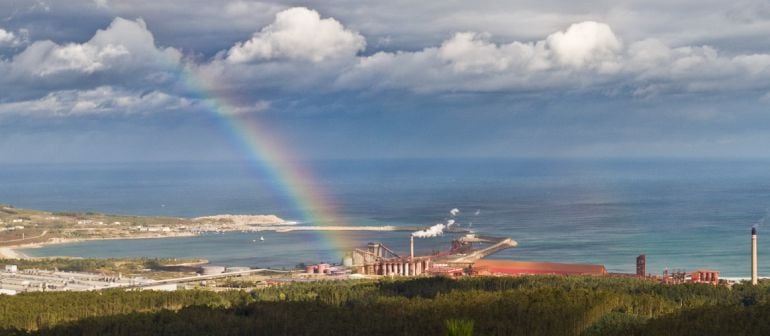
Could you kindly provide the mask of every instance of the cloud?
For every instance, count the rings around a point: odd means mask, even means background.
[[[97,31],[90,40],[82,44],[74,43],[59,45],[50,41],[35,42],[23,52],[14,58],[14,69],[18,71],[24,71],[38,77],[44,77],[65,72],[70,72],[86,74],[113,69],[118,70],[130,70],[134,68],[143,68],[164,62],[171,63],[177,62],[181,56],[179,52],[172,48],[159,49],[155,46],[153,34],[149,32],[145,23],[141,19],[134,21],[117,18],[106,29]]]
[[[247,39],[234,43],[211,58],[184,57],[177,48],[157,46],[155,37],[144,21],[115,18],[109,26],[99,30],[85,42],[56,43],[51,41],[36,41],[9,59],[0,61],[0,88],[5,92],[4,103],[39,98],[50,92],[85,91],[101,87],[121,88],[130,92],[150,90],[192,97],[196,93],[179,82],[179,67],[184,67],[200,79],[213,94],[238,94],[243,106],[232,109],[234,113],[250,113],[272,109],[269,101],[275,96],[302,94],[312,96],[341,92],[361,92],[406,91],[420,94],[497,93],[512,95],[586,93],[610,96],[626,95],[634,99],[670,94],[716,92],[748,89],[766,92],[770,86],[770,53],[727,54],[712,46],[672,46],[661,39],[649,38],[635,41],[621,38],[608,24],[590,20],[570,24],[538,39],[505,41],[489,33],[469,31],[454,33],[439,43],[414,50],[390,50],[361,55],[368,44],[361,34],[332,17],[322,18],[317,11],[302,7],[294,7],[277,12],[272,22],[266,23]],[[224,10],[232,13],[240,8],[274,8],[260,3],[230,2]]]
[[[74,90],[69,90],[52,92],[39,99],[0,104],[0,115],[7,114],[18,114],[30,116],[76,116],[83,115],[147,113],[188,108],[194,104],[186,98],[176,97],[160,91],[153,91],[142,93],[131,92],[107,86],[84,91]]]
[[[571,25],[564,31],[558,31],[539,41],[515,41],[508,43],[492,43],[490,34],[468,32],[456,34],[436,48],[430,47],[414,52],[380,52],[370,56],[360,58],[352,71],[342,74],[338,83],[341,87],[350,88],[361,86],[377,89],[406,89],[418,92],[465,91],[528,91],[580,86],[585,86],[586,77],[599,84],[608,80],[607,76],[622,71],[622,43],[607,24],[588,21]]]
[[[616,68],[617,65],[608,64],[608,62],[613,63],[618,53],[621,49],[621,42],[607,24],[587,21],[571,25],[565,32],[560,31],[549,35],[546,42],[550,50],[554,51],[556,58],[562,64],[577,68],[596,66],[601,71],[605,71],[609,68]]]
[[[320,62],[329,59],[352,57],[365,48],[365,40],[361,35],[354,31],[346,29],[341,23],[332,18],[321,19],[319,12],[302,7],[297,7],[278,12],[274,22],[253,35],[251,39],[233,46],[227,53],[227,60],[236,63],[242,63],[278,59],[294,59]]]
[[[142,19],[130,20],[116,17],[108,27],[96,31],[91,38],[82,43],[56,43],[50,40],[34,41],[21,51],[6,60],[0,59],[0,91],[4,92],[0,102],[9,102],[39,98],[49,92],[72,90],[82,91],[104,86],[121,87],[130,90],[171,90],[178,77],[178,68],[182,61],[182,53],[174,48],[157,46],[153,35]]]
[[[16,36],[11,32],[9,32],[3,29],[0,29],[0,45],[7,45],[11,44],[16,40]]]
[[[243,106],[235,106],[227,110],[222,111],[222,112],[231,114],[236,115],[242,115],[262,112],[270,109],[271,105],[271,101],[261,100],[257,100],[255,103]]]
[[[0,48],[7,47],[18,47],[27,43],[28,41],[28,31],[25,29],[20,29],[18,33],[16,33],[0,28]]]
[[[510,94],[559,91],[588,92],[616,95],[625,92],[635,97],[665,94],[719,92],[749,89],[766,88],[770,83],[770,53],[726,55],[712,46],[691,46],[671,47],[659,39],[651,38],[630,43],[627,47],[607,24],[590,21],[571,24],[567,29],[555,32],[538,41],[515,41],[507,43],[493,43],[489,34],[468,32],[456,34],[438,47],[429,47],[416,51],[379,52],[369,56],[359,57],[356,64],[340,74],[336,83],[340,89],[407,90],[420,93],[465,92],[506,92]]]

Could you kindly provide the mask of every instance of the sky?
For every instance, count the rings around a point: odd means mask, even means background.
[[[243,155],[224,120],[258,125],[267,132],[259,137],[282,145],[295,159],[396,158],[520,158],[524,157],[589,158],[770,158],[770,6],[766,1],[659,0],[639,1],[396,1],[340,0],[283,2],[174,0],[116,1],[112,0],[34,1],[0,0],[0,163],[57,162],[209,161],[236,160]]]

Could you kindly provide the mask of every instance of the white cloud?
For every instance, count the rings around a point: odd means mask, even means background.
[[[143,21],[117,18],[104,30],[99,30],[87,42],[58,44],[50,41],[36,41],[7,61],[0,60],[0,89],[5,92],[31,90],[47,92],[85,91],[99,87],[121,87],[129,91],[144,90],[170,92],[190,92],[177,81],[179,64],[199,76],[202,83],[215,93],[254,93],[267,88],[272,95],[304,93],[321,94],[343,90],[369,91],[402,90],[424,93],[483,92],[525,93],[589,91],[609,95],[627,94],[636,98],[686,92],[707,92],[751,89],[761,93],[770,90],[770,53],[727,54],[712,46],[673,46],[661,39],[653,38],[624,42],[608,24],[592,21],[577,22],[533,40],[503,41],[485,32],[459,32],[434,45],[411,51],[383,51],[364,56],[357,55],[366,47],[365,37],[333,18],[322,18],[318,12],[301,7],[278,11],[273,22],[260,29],[249,39],[235,44],[206,61],[195,61],[195,57],[183,58],[179,50],[157,46],[153,35]],[[232,113],[252,113],[272,108],[265,95],[255,95],[242,106],[234,108]],[[225,10],[232,12],[253,6],[240,1],[230,3]],[[6,103],[13,101],[13,94],[4,97]]]
[[[14,74],[21,75],[29,75],[35,77],[46,77],[64,73],[85,74],[91,74],[108,70],[121,71],[146,70],[178,62],[182,56],[175,48],[157,48],[152,34],[141,19],[133,21],[116,17],[107,29],[97,31],[91,39],[84,43],[71,43],[60,45],[50,41],[37,41],[28,46],[25,50],[14,57],[10,66]]]
[[[88,90],[70,90],[50,92],[42,98],[31,100],[0,104],[0,114],[19,114],[33,116],[65,116],[88,115],[118,113],[146,113],[187,108],[191,106],[192,102],[186,98],[176,97],[160,91],[153,91],[145,93],[132,92],[107,86],[103,86]]]
[[[7,31],[3,29],[0,29],[0,46],[4,45],[8,45],[13,44],[15,40],[16,42],[16,37],[14,33]]]
[[[527,42],[493,43],[489,34],[477,33],[458,33],[437,47],[429,47],[415,52],[381,52],[360,58],[352,68],[341,68],[337,83],[340,89],[404,89],[417,92],[490,91],[514,93],[561,90],[592,90],[614,94],[625,88],[634,96],[644,96],[686,92],[707,92],[756,88],[767,88],[770,84],[770,54],[742,54],[729,56],[710,46],[692,46],[670,47],[660,40],[648,39],[635,42],[626,47],[608,25],[590,21],[572,24],[566,30],[553,33],[541,40]]]
[[[23,45],[28,42],[28,31],[25,29],[21,29],[16,33],[0,28],[0,48],[7,47],[18,47]]]
[[[621,49],[621,42],[607,24],[587,21],[571,25],[565,32],[559,31],[548,36],[546,42],[550,50],[553,50],[558,60],[563,64],[577,68],[594,66],[603,71],[609,68],[617,68],[609,63],[614,61]]]
[[[262,112],[270,109],[271,105],[270,101],[263,100],[259,100],[255,102],[255,103],[243,106],[235,106],[225,110],[221,110],[221,112],[228,113],[234,115],[243,115]]]
[[[365,40],[361,35],[354,31],[346,29],[341,23],[332,18],[322,19],[317,11],[301,7],[296,7],[279,12],[276,16],[275,21],[258,32],[249,40],[235,45],[227,53],[227,60],[236,63],[241,63],[285,58],[307,60],[314,62],[320,62],[329,59],[352,57],[365,48]]]

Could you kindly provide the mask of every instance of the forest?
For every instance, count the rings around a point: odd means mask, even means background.
[[[362,335],[706,335],[770,335],[770,282],[755,286],[740,284],[730,288],[705,284],[666,285],[644,279],[576,276],[528,276],[524,277],[433,278],[300,282],[249,291],[202,291],[192,290],[171,292],[127,291],[31,293],[0,297],[0,333],[8,335]]]

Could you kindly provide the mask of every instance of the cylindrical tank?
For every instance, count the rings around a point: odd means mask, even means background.
[[[353,257],[349,255],[347,255],[343,258],[342,264],[346,267],[351,267],[353,264]]]
[[[317,271],[317,266],[313,265],[310,265],[306,266],[306,273],[315,273],[316,269]]]
[[[318,264],[318,270],[317,272],[321,274],[327,273],[328,269],[329,269],[330,265],[325,263],[320,263],[322,264]]]

